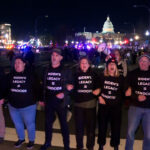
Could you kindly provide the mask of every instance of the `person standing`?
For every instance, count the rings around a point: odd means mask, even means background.
[[[40,150],[47,150],[47,148],[51,147],[52,133],[52,127],[54,119],[55,113],[55,111],[58,115],[59,120],[60,122],[62,135],[63,137],[64,149],[66,150],[70,150],[69,141],[69,131],[67,121],[67,117],[66,117],[68,101],[66,99],[67,94],[68,96],[68,91],[72,90],[73,86],[71,83],[72,83],[72,77],[71,77],[68,69],[64,68],[64,67],[61,63],[61,62],[63,58],[62,53],[60,49],[53,49],[51,53],[51,63],[49,67],[45,73],[44,78],[43,84],[44,90],[44,102],[40,102],[41,105],[44,105],[45,102],[45,141],[44,145],[41,146]]]
[[[88,150],[92,150],[94,149],[95,141],[95,136],[96,116],[96,110],[97,100],[94,94],[98,88],[98,79],[97,81],[98,76],[94,70],[90,67],[90,63],[88,58],[85,56],[86,57],[82,57],[79,62],[79,67],[76,72],[74,78],[75,76],[74,83],[74,103],[75,109],[74,107],[75,113],[75,120],[76,134],[77,150],[82,150],[84,146],[83,145],[84,128],[85,130],[86,128],[87,142],[86,146]]]
[[[4,118],[2,104],[3,106],[4,100],[4,98],[3,100],[4,96],[5,87],[5,83],[4,78],[5,80],[4,76],[4,72],[2,68],[0,66],[0,143],[2,143],[4,139],[5,131],[5,122]]]
[[[117,62],[117,67],[119,71],[119,74],[124,76],[125,78],[127,75],[127,65],[126,61],[122,59],[121,54],[119,50],[115,50],[114,54],[115,56],[115,58]]]
[[[100,77],[100,92],[99,101],[98,120],[99,125],[98,138],[99,150],[103,150],[103,148],[106,143],[106,135],[108,123],[110,122],[111,128],[111,138],[110,145],[115,148],[114,149],[114,150],[118,150],[119,149],[118,147],[120,143],[120,137],[121,119],[122,93],[124,89],[123,84],[124,86],[124,80],[123,76],[120,76],[117,67],[117,63],[115,59],[113,58],[112,58],[108,60],[106,66],[104,73]]]
[[[128,125],[127,136],[126,141],[125,150],[133,150],[134,139],[135,133],[140,123],[141,120],[142,122],[142,126],[144,133],[143,150],[150,150],[150,69],[149,71],[150,63],[150,56],[146,54],[143,54],[139,59],[139,68],[129,73],[127,82],[131,88],[131,92],[126,96],[130,96],[131,94],[131,104],[128,111]]]
[[[23,57],[19,56],[18,55],[15,59],[14,66],[14,71],[12,71],[9,75],[8,73],[7,82],[7,92],[8,98],[9,104],[8,102],[9,112],[12,120],[15,126],[18,137],[18,141],[15,143],[15,147],[18,148],[22,145],[25,140],[24,123],[27,129],[29,142],[27,145],[28,150],[29,149],[33,148],[34,144],[35,136],[35,127],[36,107],[36,102],[38,98],[39,88],[39,83],[37,79],[35,74],[30,70],[26,69],[26,62]]]

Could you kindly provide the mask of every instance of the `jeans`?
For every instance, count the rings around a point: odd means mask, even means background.
[[[2,105],[0,105],[0,137],[4,138],[5,132],[5,122],[4,118]]]
[[[140,123],[141,120],[142,122],[142,126],[144,133],[143,150],[150,150],[150,109],[148,108],[143,108],[132,106],[130,106],[128,113],[128,127],[126,143],[125,150],[133,150],[133,148],[135,132],[138,127]]]
[[[12,107],[9,103],[8,107],[9,105],[9,110],[11,118],[12,119],[15,126],[18,137],[20,140],[24,140],[25,138],[24,128],[24,124],[25,124],[27,129],[29,141],[34,141],[35,139],[35,125],[36,109],[36,105],[37,104],[33,105],[23,108],[16,108]]]

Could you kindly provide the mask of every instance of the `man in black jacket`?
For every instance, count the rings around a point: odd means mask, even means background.
[[[131,88],[132,92],[131,93],[131,105],[128,112],[128,127],[126,145],[125,150],[133,150],[134,139],[135,133],[136,130],[139,125],[140,121],[142,121],[142,125],[144,133],[143,150],[150,150],[150,72],[149,68],[150,64],[150,59],[149,55],[145,54],[139,58],[139,68],[131,72],[128,76],[129,82],[127,82]],[[129,93],[125,96],[129,96],[130,95],[130,91]]]
[[[60,120],[61,130],[63,137],[64,149],[66,150],[70,150],[69,145],[69,132],[66,117],[67,110],[66,105],[67,107],[68,102],[66,98],[68,95],[68,91],[69,91],[73,88],[72,83],[72,79],[70,75],[69,70],[64,68],[61,64],[61,61],[63,58],[62,54],[60,49],[53,49],[51,55],[51,64],[49,68],[47,70],[44,76],[44,82],[43,80],[44,88],[44,93],[45,113],[45,144],[42,146],[41,146],[40,150],[47,150],[48,147],[51,147],[52,133],[52,128],[54,117],[55,112],[57,112],[59,120]]]

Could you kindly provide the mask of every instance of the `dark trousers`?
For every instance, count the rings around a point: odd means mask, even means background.
[[[65,150],[69,150],[70,149],[69,146],[69,131],[67,122],[66,118],[66,114],[67,112],[66,108],[63,107],[60,102],[58,103],[50,103],[46,104],[45,113],[45,143],[50,144],[51,146],[52,134],[52,127],[54,120],[55,112],[57,113],[59,121],[60,121],[61,131],[63,138],[64,148]],[[58,101],[58,99],[55,100]]]
[[[98,141],[99,145],[103,146],[104,145],[106,144],[106,136],[108,124],[110,121],[111,129],[111,138],[110,145],[114,147],[119,145],[120,143],[120,136],[121,120],[121,106],[119,105],[115,106],[111,106],[103,105],[99,104],[98,118],[99,128],[98,137]]]
[[[84,131],[84,127],[86,128],[87,142],[86,147],[89,148],[93,148],[95,143],[95,134],[96,118],[96,108],[87,108],[75,107],[75,122],[76,132],[76,136],[77,148],[79,149],[83,148],[83,141]]]

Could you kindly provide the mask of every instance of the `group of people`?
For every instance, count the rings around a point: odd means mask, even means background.
[[[128,129],[125,150],[133,150],[134,138],[135,132],[141,120],[144,134],[143,150],[150,150],[150,69],[149,71],[150,63],[150,58],[148,54],[142,55],[139,59],[139,68],[127,74],[127,65],[121,58],[120,52],[117,49],[114,53],[114,57],[108,59],[106,63],[105,70],[100,75],[91,66],[90,60],[86,56],[80,57],[78,68],[74,71],[71,70],[63,66],[61,62],[63,58],[61,49],[53,49],[51,53],[51,62],[48,68],[45,70],[41,84],[33,70],[34,69],[26,68],[26,62],[23,57],[17,56],[14,63],[14,70],[5,77],[0,69],[1,76],[0,89],[0,140],[4,139],[4,128],[5,130],[4,119],[2,113],[2,105],[6,96],[8,99],[8,106],[11,118],[15,126],[18,137],[18,141],[15,143],[15,147],[20,147],[25,142],[24,125],[25,124],[27,129],[29,142],[26,147],[30,149],[34,146],[35,134],[36,103],[38,100],[40,105],[45,107],[45,143],[40,148],[40,150],[46,150],[51,147],[52,135],[52,127],[56,112],[60,122],[63,139],[64,147],[65,150],[70,150],[70,142],[67,118],[68,105],[70,105],[70,95],[73,100],[75,125],[76,145],[77,150],[82,150],[84,147],[83,143],[84,129],[86,129],[86,133],[87,139],[86,146],[88,150],[94,150],[95,140],[95,136],[96,120],[98,120],[98,138],[99,150],[103,150],[106,143],[106,134],[109,122],[111,127],[111,139],[110,144],[115,150],[119,150],[120,138],[121,122],[122,114],[121,116],[122,106],[126,97],[130,98],[130,104],[128,114]],[[98,106],[98,116],[97,113],[97,104]]]

